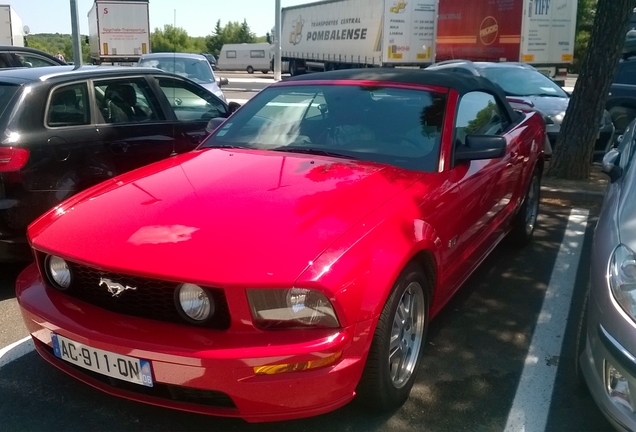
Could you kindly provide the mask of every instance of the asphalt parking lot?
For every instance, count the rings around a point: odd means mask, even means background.
[[[45,362],[24,343],[0,352],[0,412],[3,430],[265,430],[293,431],[356,430],[393,431],[408,430],[437,431],[493,431],[510,430],[514,408],[536,416],[537,430],[558,431],[595,431],[612,429],[586,392],[578,390],[573,371],[575,328],[587,279],[591,241],[600,201],[572,201],[545,197],[541,204],[541,215],[533,244],[519,251],[506,243],[499,245],[437,318],[431,323],[423,362],[415,386],[407,403],[396,412],[380,415],[368,412],[354,403],[329,414],[313,418],[272,424],[251,425],[241,420],[216,418],[168,410],[114,398],[70,378]],[[564,307],[551,311],[551,323],[563,323],[552,336],[563,339],[562,349],[533,358],[543,369],[542,375],[554,375],[553,388],[534,389],[523,385],[524,366],[532,361],[529,351],[536,350],[535,337],[546,320],[539,320],[547,291],[568,285],[572,292],[569,311]],[[18,311],[12,286],[19,270],[18,266],[2,264],[0,268],[0,349],[27,336]],[[578,240],[564,238],[573,207],[588,213]],[[555,285],[555,261],[565,244],[565,266],[574,272]]]

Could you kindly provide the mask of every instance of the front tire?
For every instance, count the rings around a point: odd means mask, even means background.
[[[254,72],[254,70],[252,66],[248,66],[246,70],[248,74],[253,74]]]
[[[511,240],[518,246],[524,246],[530,243],[536,226],[539,208],[540,192],[540,182],[541,174],[539,170],[535,170],[532,175],[528,189],[518,214],[514,218],[510,235]]]
[[[359,399],[366,407],[376,410],[387,411],[399,408],[408,398],[420,365],[429,319],[429,298],[426,279],[422,270],[417,264],[411,263],[404,268],[398,278],[380,315],[361,379],[356,390]]]

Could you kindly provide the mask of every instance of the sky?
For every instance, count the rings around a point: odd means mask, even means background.
[[[258,36],[263,36],[273,28],[275,21],[275,0],[149,0],[150,29],[161,28],[166,24],[174,24],[176,11],[176,25],[186,30],[190,36],[205,36],[210,35],[216,23],[220,18],[222,27],[229,21],[236,21],[241,22],[245,19],[253,32]],[[31,34],[44,33],[71,33],[70,0],[3,0],[1,4],[10,4],[21,19],[24,25],[28,26]],[[87,14],[93,4],[93,0],[77,0],[81,34],[88,35],[88,25]],[[281,0],[281,7],[292,6],[311,2],[314,0]]]

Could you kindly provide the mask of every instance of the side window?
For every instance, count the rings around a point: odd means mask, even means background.
[[[226,51],[226,58],[236,58],[236,51],[232,50],[228,50],[230,51]]]
[[[501,135],[508,125],[508,121],[492,95],[481,92],[472,92],[464,95],[459,104],[458,112],[455,127],[455,133],[456,145],[465,144],[465,137],[472,134],[481,135]]]
[[[265,58],[265,51],[263,50],[251,50],[250,53],[250,57],[253,58]]]
[[[620,68],[615,82],[619,84],[623,84],[634,85],[636,84],[636,62],[626,62],[622,63]]]
[[[26,53],[20,53],[18,54],[14,54],[18,64],[20,64],[24,67],[41,67],[58,65],[59,64],[40,56],[32,54]]]
[[[219,117],[225,117],[227,114],[227,110],[224,104],[217,98],[208,92],[186,82],[168,78],[157,77],[160,86],[174,112],[177,119],[182,121],[203,120]]]
[[[87,83],[82,83],[56,88],[51,94],[46,119],[46,123],[48,127],[65,127],[87,125],[91,123],[88,96]]]
[[[156,108],[157,104],[156,100],[146,81],[142,78],[125,79],[119,79],[98,81],[94,82],[94,89],[96,101],[104,123],[134,123],[164,120],[163,116],[160,116]]]

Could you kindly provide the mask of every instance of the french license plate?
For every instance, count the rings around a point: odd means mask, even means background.
[[[61,359],[78,366],[107,376],[145,386],[152,387],[153,385],[151,366],[149,361],[122,355],[94,348],[71,340],[56,334],[52,334],[52,340],[55,356]]]

